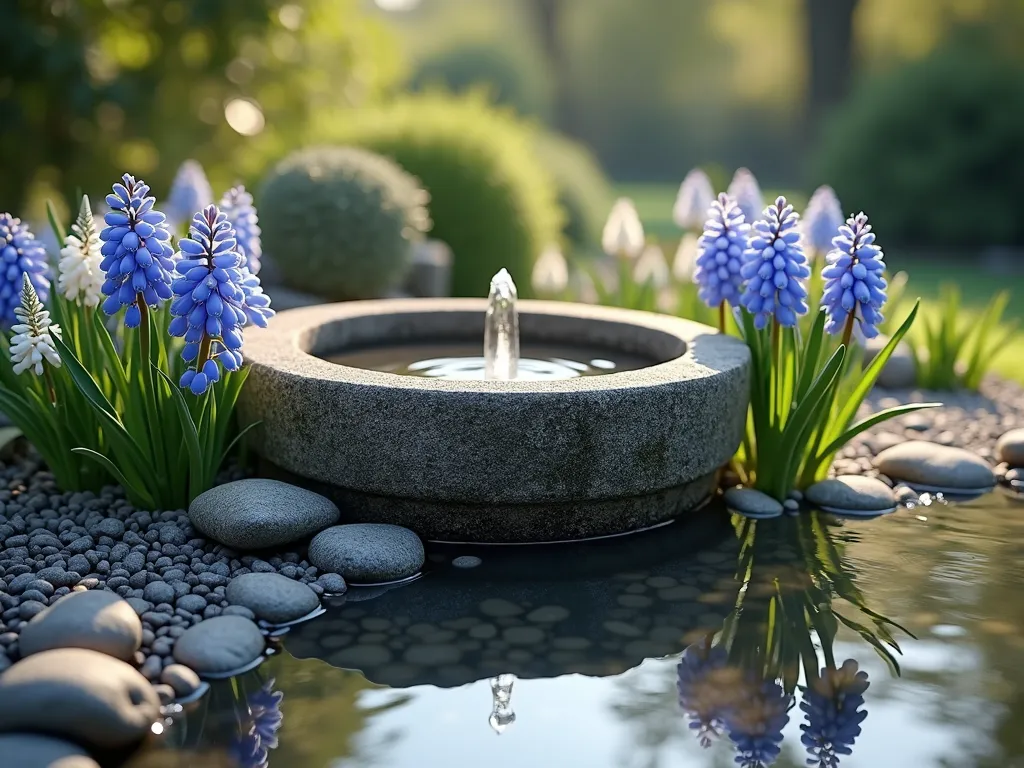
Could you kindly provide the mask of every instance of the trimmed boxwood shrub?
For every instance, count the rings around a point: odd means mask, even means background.
[[[570,247],[581,252],[599,252],[601,231],[614,200],[610,183],[592,153],[583,145],[560,134],[547,132],[538,134],[537,147],[539,158],[553,178],[557,187],[558,199],[566,214],[566,219],[563,234]]]
[[[385,157],[354,147],[313,147],[294,152],[272,169],[262,186],[258,198],[264,255],[273,262],[287,286],[331,299],[343,300],[379,297],[401,280],[410,264],[412,244],[430,227],[425,204],[428,196],[415,178]]]
[[[454,253],[453,295],[478,297],[487,294],[490,278],[503,267],[509,270],[523,294],[529,294],[529,279],[534,261],[544,247],[558,239],[562,221],[555,185],[536,155],[534,131],[511,114],[491,107],[479,96],[456,97],[431,94],[404,98],[382,107],[354,112],[322,129],[335,141],[362,147],[392,158],[421,181],[430,195],[430,214],[433,221],[432,236],[447,243]]]

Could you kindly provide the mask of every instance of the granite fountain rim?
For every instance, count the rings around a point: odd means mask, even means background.
[[[408,389],[423,392],[514,395],[598,392],[678,383],[682,380],[708,377],[723,373],[722,367],[731,368],[749,361],[749,349],[740,339],[719,333],[714,328],[683,318],[643,311],[568,302],[525,299],[517,302],[521,318],[532,315],[569,318],[613,325],[634,326],[653,336],[660,334],[664,343],[679,343],[678,354],[638,369],[590,376],[551,380],[454,380],[413,376],[353,367],[328,361],[311,350],[315,341],[309,337],[320,327],[357,318],[449,313],[480,317],[480,342],[483,347],[482,320],[487,304],[485,299],[468,298],[381,299],[331,303],[286,310],[271,320],[268,329],[251,329],[247,334],[244,352],[247,364],[272,366],[281,374],[299,378],[390,389]],[[325,353],[345,351],[341,348],[321,351]],[[573,339],[559,339],[559,343],[571,344]],[[614,344],[607,346],[609,353],[617,350]]]

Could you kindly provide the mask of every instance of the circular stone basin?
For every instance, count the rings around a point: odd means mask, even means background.
[[[324,359],[370,348],[447,344],[482,346],[486,301],[471,299],[416,299],[351,302],[295,309],[279,314],[267,328],[247,332],[245,354],[251,370],[239,404],[243,423],[259,421],[252,440],[267,474],[304,485],[333,498],[348,521],[399,523],[430,539],[485,542],[559,541],[616,534],[649,527],[702,504],[714,488],[714,472],[731,458],[741,438],[749,399],[749,351],[741,341],[697,323],[652,313],[558,302],[521,301],[518,305],[522,346],[551,345],[565,350],[602,351],[602,359],[640,359],[651,364],[634,370],[550,380],[487,381],[414,376],[336,364]]]

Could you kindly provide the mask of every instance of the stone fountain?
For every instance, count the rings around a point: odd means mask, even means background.
[[[749,353],[743,342],[691,321],[658,314],[561,302],[518,301],[512,280],[503,269],[492,282],[490,299],[424,299],[348,302],[295,309],[279,314],[268,328],[247,333],[246,350],[250,373],[240,406],[243,422],[259,421],[252,442],[266,474],[315,489],[336,501],[349,521],[386,522],[406,526],[428,539],[496,543],[548,542],[605,536],[649,528],[701,505],[714,490],[716,472],[733,454],[741,439],[748,402]]]

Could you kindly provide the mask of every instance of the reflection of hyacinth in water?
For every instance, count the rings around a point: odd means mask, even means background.
[[[275,681],[272,677],[259,690],[247,697],[248,716],[242,724],[243,732],[233,740],[228,752],[239,768],[266,768],[269,764],[269,750],[277,748],[278,744],[277,732],[281,727],[283,716],[279,709],[284,693],[272,690]]]
[[[803,743],[811,757],[807,763],[818,768],[837,768],[841,755],[851,755],[854,742],[861,731],[861,724],[867,716],[867,712],[860,709],[864,704],[864,693],[869,686],[867,673],[859,670],[855,660],[846,660],[840,669],[822,669],[820,677],[804,690],[804,695],[800,707],[805,713],[807,722],[801,725]]]
[[[724,719],[728,709],[733,705],[740,678],[739,670],[728,666],[726,650],[721,647],[711,647],[709,640],[689,646],[684,652],[677,667],[677,688],[680,707],[690,718],[689,727],[695,731],[702,747],[707,748],[711,746],[713,739],[719,735],[724,725]]]
[[[735,761],[742,768],[766,768],[774,763],[780,753],[784,727],[789,721],[788,712],[793,701],[777,682],[768,680],[746,690],[744,695],[737,700],[736,705],[726,715],[726,729],[737,750]]]

